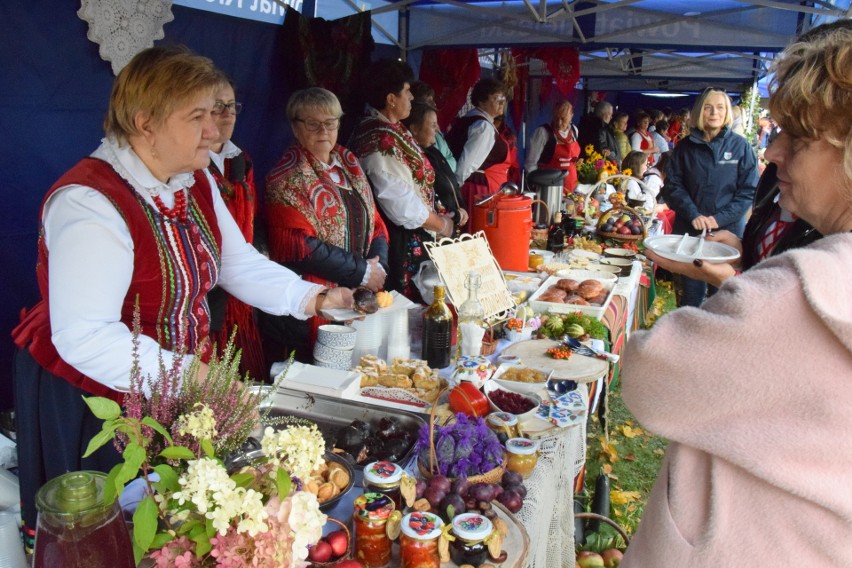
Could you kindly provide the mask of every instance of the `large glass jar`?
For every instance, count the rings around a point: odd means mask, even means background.
[[[507,451],[507,460],[506,469],[520,474],[525,478],[531,474],[537,463],[539,443],[525,438],[511,438],[504,444]]]
[[[467,565],[477,567],[485,562],[488,554],[486,539],[490,536],[493,529],[491,521],[482,515],[471,513],[464,513],[453,518],[452,525],[452,532],[455,537],[454,541],[450,542],[450,553],[452,561],[458,566]]]
[[[395,509],[393,501],[386,495],[379,493],[365,493],[355,499],[354,510],[355,554],[358,561],[362,563],[365,568],[384,568],[390,564],[391,556],[391,541],[386,532],[386,525],[391,514]]]
[[[389,461],[378,461],[365,465],[363,473],[363,486],[366,493],[381,493],[389,497],[394,503],[396,510],[403,511],[403,506],[400,486],[403,474],[403,469],[397,465]]]
[[[402,568],[440,568],[440,557],[438,545],[438,540],[442,533],[443,521],[436,515],[426,512],[414,512],[407,515],[402,519],[400,543],[401,564]]]

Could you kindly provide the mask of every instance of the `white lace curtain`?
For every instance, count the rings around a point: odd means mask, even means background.
[[[174,19],[171,9],[172,0],[81,0],[81,7],[76,14],[89,25],[87,38],[99,46],[99,54],[103,60],[110,62],[115,76],[139,52],[154,45],[154,41],[164,37],[163,26]]]

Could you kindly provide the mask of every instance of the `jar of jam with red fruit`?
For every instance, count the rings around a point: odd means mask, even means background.
[[[379,493],[365,493],[354,500],[354,510],[355,554],[357,560],[362,563],[365,568],[384,568],[390,564],[391,556],[391,541],[387,533],[387,523],[395,508],[393,501],[386,495]]]
[[[400,548],[401,564],[402,568],[440,568],[440,557],[438,545],[439,538],[442,533],[443,522],[437,515],[427,512],[413,512],[403,517],[401,527]]]
[[[368,464],[364,467],[363,474],[363,487],[365,492],[374,493],[381,493],[388,496],[394,503],[396,510],[403,511],[403,505],[400,487],[401,481],[404,474],[403,468],[389,461],[377,461]]]
[[[458,566],[467,565],[477,567],[485,562],[488,552],[486,540],[492,533],[493,526],[490,520],[482,515],[471,513],[463,513],[454,517],[452,523],[452,532],[455,538],[450,544],[450,553],[452,561]]]

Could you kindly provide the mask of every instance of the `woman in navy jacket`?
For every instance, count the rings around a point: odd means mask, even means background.
[[[675,147],[668,165],[666,183],[663,191],[666,203],[677,213],[673,232],[696,234],[704,230],[726,229],[741,237],[745,226],[746,214],[752,203],[758,179],[756,155],[745,138],[731,131],[732,116],[730,99],[724,91],[708,88],[698,99],[691,114],[693,122],[691,134]],[[675,279],[678,305],[700,306],[707,292],[707,285],[702,281],[682,277]]]

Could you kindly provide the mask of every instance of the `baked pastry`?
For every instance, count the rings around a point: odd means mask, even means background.
[[[413,384],[411,380],[407,375],[403,374],[386,373],[379,376],[378,379],[378,384],[385,387],[392,388],[401,388],[405,389],[412,388]]]
[[[582,297],[578,295],[569,295],[563,302],[567,304],[578,305],[589,305],[588,301]]]
[[[555,286],[560,289],[570,292],[575,291],[579,287],[580,283],[576,280],[568,278],[562,278],[556,282]]]
[[[580,283],[580,284],[576,291],[578,295],[587,300],[595,297],[599,295],[604,291],[604,287],[600,281],[592,279],[588,279]]]
[[[381,359],[374,355],[367,354],[367,355],[362,356],[359,362],[360,366],[365,367],[370,367],[374,368],[380,372],[385,372],[387,369],[387,365],[385,361]]]
[[[360,387],[376,386],[378,383],[379,372],[376,368],[370,367],[357,366],[354,370],[360,374]]]
[[[602,306],[605,302],[607,298],[608,294],[605,289],[602,293],[595,297],[588,300],[590,304]]]

